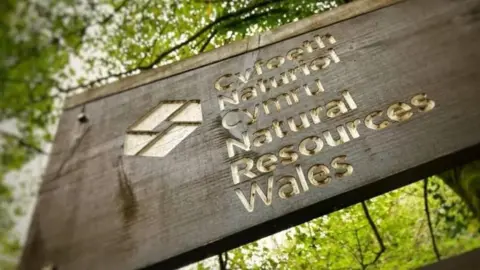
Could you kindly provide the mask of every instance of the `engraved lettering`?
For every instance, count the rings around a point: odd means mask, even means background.
[[[249,119],[250,120],[246,123],[249,125],[251,125],[253,124],[257,121],[259,114],[259,106],[260,105],[256,104],[253,109],[253,113],[248,110],[249,109],[244,109],[243,111],[245,114]]]
[[[392,104],[387,110],[387,115],[391,120],[399,122],[405,121],[411,118],[413,114],[411,111],[412,108],[407,104],[406,103],[398,102],[399,103]]]
[[[300,102],[296,93],[297,91],[298,93],[298,89],[295,89],[279,95],[273,98],[271,98],[263,102],[263,106],[265,114],[269,114],[272,112],[270,107],[269,104],[274,104],[277,111],[280,111],[282,107],[280,102],[282,97],[288,106],[294,105],[292,104]]]
[[[321,151],[324,145],[322,140],[318,137],[314,136],[310,137],[308,137],[301,141],[299,145],[299,152],[303,155],[307,156],[311,156],[316,154]],[[308,147],[308,145],[312,146],[313,144],[313,147]]]
[[[293,145],[289,145],[284,147],[279,151],[280,160],[281,164],[286,165],[293,163],[298,160],[298,155],[294,150]]]
[[[238,73],[235,74],[235,75],[242,83],[246,83],[248,82],[250,77],[252,73],[252,69],[247,69],[244,74]]]
[[[317,90],[313,92],[311,90],[309,86],[308,85],[304,85],[303,87],[308,96],[316,95],[320,95],[318,94],[325,92],[325,90],[320,80],[316,78],[315,83]]]
[[[326,104],[327,113],[326,111],[326,113],[327,117],[332,118],[336,117],[340,115],[348,112],[348,110],[343,101],[339,100],[334,100]]]
[[[256,177],[256,174],[250,171],[252,170],[254,166],[254,162],[252,159],[248,158],[243,158],[231,164],[231,168],[233,183],[238,185],[241,181],[241,175],[249,177],[247,178],[252,178]]]
[[[376,123],[374,123],[374,118],[375,118],[382,115],[384,113],[381,111],[375,111],[366,116],[365,121],[365,126],[371,129],[376,130],[380,130],[385,128],[389,126],[390,124],[390,122],[385,120],[378,124]]]
[[[287,120],[289,126],[291,131],[296,132],[297,132],[302,129],[307,128],[310,126],[307,116],[304,112],[299,115],[301,123],[300,124],[296,124],[295,121],[296,120],[292,117],[288,119]]]
[[[232,90],[232,97],[224,96],[222,95],[218,96],[218,100],[220,109],[220,111],[223,111],[225,108],[225,104],[226,102],[234,105],[238,105],[239,103],[239,97],[238,92],[234,90],[233,92]]]
[[[353,171],[353,166],[352,166],[344,161],[346,161],[346,155],[341,155],[343,156],[339,156],[333,159],[331,163],[331,167],[335,169],[335,175],[337,178],[341,178],[343,177],[352,175]]]
[[[262,79],[258,79],[260,80],[257,80],[256,86],[261,92],[265,93],[269,91],[271,89],[268,87],[266,87],[266,85],[268,81],[269,80]]]
[[[316,71],[317,71],[321,69],[325,69],[329,66],[331,61],[330,58],[324,57],[320,57],[315,59],[310,63],[310,69]]]
[[[337,146],[346,142],[350,141],[350,139],[344,127],[343,126],[339,126],[335,129],[337,129],[337,133],[339,134],[339,138],[337,139],[333,139],[333,136],[332,136],[330,131],[327,131],[323,132],[324,137],[328,145],[333,146]]]
[[[242,90],[241,99],[244,101],[246,101],[253,98],[257,97],[257,91],[255,87],[247,87]]]
[[[232,129],[242,122],[239,117],[238,115],[239,111],[238,109],[233,109],[235,110],[228,111],[222,118],[222,126],[226,129]]]
[[[282,125],[283,123],[284,122],[275,120],[275,121],[272,122],[272,127],[275,132],[276,136],[280,138],[282,138],[287,134],[286,132],[282,130]]]
[[[411,100],[411,104],[416,107],[422,112],[427,112],[431,110],[435,107],[435,102],[432,100],[428,99],[426,94],[422,93],[422,94],[415,95]]]
[[[257,168],[259,172],[266,173],[271,172],[276,169],[276,164],[278,160],[278,159],[275,155],[271,154],[267,154],[262,156],[257,160]]]
[[[303,49],[299,48],[294,48],[287,52],[287,59],[293,61],[297,61],[301,60],[304,52]]]
[[[329,50],[328,48],[328,52],[330,57],[334,62],[335,63],[341,62],[340,61],[340,60],[338,56],[334,50],[335,49],[330,48]]]
[[[233,138],[230,138],[226,140],[228,156],[231,157],[235,156],[235,151],[234,146],[235,146],[245,151],[250,151],[250,147],[251,147],[249,138],[247,134],[248,133],[243,133],[242,136],[243,141],[239,141]]]
[[[342,95],[347,103],[347,105],[351,108],[349,109],[353,110],[357,109],[357,106],[355,102],[348,91],[346,90],[342,92]]]
[[[263,73],[262,66],[264,63],[264,61],[260,59],[258,60],[254,63],[254,67],[257,74],[258,75],[264,74]]]
[[[274,69],[278,68],[284,64],[285,60],[286,59],[282,56],[277,56],[272,58],[267,61],[267,68],[271,70]]]
[[[295,167],[296,171],[297,174],[302,187],[304,191],[308,191],[309,189],[309,187],[304,174],[302,167],[300,165],[296,165]]]
[[[239,189],[235,189],[235,191],[237,195],[248,212],[253,212],[254,210],[255,196],[256,192],[266,206],[270,205],[272,201],[273,185],[273,176],[272,176],[268,178],[267,195],[263,192],[256,182],[252,182],[251,187],[250,197],[248,202],[243,192]]]
[[[284,176],[279,179],[278,182],[280,186],[278,192],[279,197],[283,199],[286,199],[296,195],[300,194],[300,191],[295,177],[291,176]]]
[[[308,171],[308,178],[311,184],[315,186],[319,186],[327,184],[331,181],[330,172],[329,168],[326,166],[322,164],[316,164],[318,165],[313,165]]]
[[[324,111],[323,107],[320,106],[316,108],[310,110],[310,115],[312,120],[314,124],[317,124],[321,122],[320,116],[323,115],[323,111]]]
[[[224,91],[231,90],[232,88],[232,82],[228,82],[228,77],[229,78],[232,77],[232,74],[225,74],[217,79],[214,84],[215,89],[216,89],[219,91]],[[226,80],[227,82],[225,82]]]
[[[355,119],[355,120],[351,122],[348,122],[347,121],[346,126],[352,138],[356,138],[360,137],[360,133],[359,135],[357,128],[361,123],[361,120],[357,119]]]
[[[253,143],[255,147],[260,147],[273,141],[271,133],[269,129],[262,129],[257,131],[252,135],[254,136]]]

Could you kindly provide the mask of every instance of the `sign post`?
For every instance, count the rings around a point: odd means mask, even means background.
[[[22,263],[24,269],[37,269],[46,264],[53,264],[62,269],[124,269],[177,267],[237,246],[404,185],[480,156],[480,25],[477,20],[480,0],[430,0],[384,1],[367,0],[355,2],[260,35],[169,66],[146,72],[71,98],[61,118],[48,168],[41,189]],[[83,109],[88,121],[78,121],[77,116]]]

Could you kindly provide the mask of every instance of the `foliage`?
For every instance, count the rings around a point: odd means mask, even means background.
[[[29,17],[33,19],[37,16],[31,6],[13,1],[1,1],[0,6],[0,59],[0,124],[12,127],[9,131],[0,128],[0,255],[0,269],[13,268],[14,257],[18,255],[20,245],[10,232],[14,224],[13,217],[21,214],[21,210],[12,208],[13,196],[11,188],[4,183],[4,175],[10,171],[19,169],[37,153],[43,153],[41,146],[42,141],[50,141],[50,135],[47,129],[53,122],[53,99],[50,95],[52,74],[67,62],[67,55],[55,50],[49,43],[48,33],[44,31],[45,21],[37,19],[35,24],[23,19]]]
[[[480,218],[480,161],[476,161],[467,165],[457,168],[453,169],[441,174],[440,177],[462,198],[466,203],[470,209],[476,216]]]

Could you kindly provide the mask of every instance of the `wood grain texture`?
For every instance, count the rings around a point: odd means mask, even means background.
[[[298,22],[290,23],[270,31],[265,32],[240,41],[234,42],[225,46],[194,56],[184,60],[143,72],[137,75],[131,76],[110,84],[89,90],[72,96],[67,99],[64,106],[67,109],[92,101],[131,89],[149,83],[218,62],[224,59],[252,51],[257,49],[325,26],[382,8],[404,0],[359,0],[339,7],[330,11],[318,14],[307,18]]]
[[[52,263],[63,269],[102,269],[173,268],[242,244],[403,185],[480,156],[480,67],[480,0],[410,0],[340,22],[216,63],[137,87],[133,90],[95,100],[85,105],[89,123],[81,124],[75,119],[81,108],[76,107],[65,111],[61,118],[50,160],[41,189],[26,248],[23,255],[21,269],[39,269],[43,264]],[[249,129],[249,133],[266,126],[275,118],[282,120],[336,98],[347,88],[359,108],[298,133],[292,133],[265,146],[231,158],[227,154],[225,139],[239,135],[222,128],[214,81],[224,73],[236,73],[252,66],[256,60],[281,55],[317,34],[322,35],[333,34],[337,41],[333,46],[341,61],[313,76],[303,76],[293,84],[299,86],[321,78],[326,91],[322,95],[309,97],[299,93],[300,102],[272,116],[262,117]],[[265,188],[268,174],[233,186],[229,164],[242,157],[257,158],[263,154],[275,152],[282,146],[299,143],[304,137],[316,135],[358,118],[362,119],[374,110],[385,110],[395,102],[409,103],[410,97],[425,92],[437,104],[433,110],[423,113],[416,111],[408,121],[393,124],[384,130],[376,131],[359,126],[360,137],[336,147],[325,147],[319,155],[299,159],[296,163],[307,168],[313,164],[329,164],[334,156],[345,155],[354,168],[353,175],[320,188],[315,188],[288,199],[281,199],[276,192],[271,206],[265,206],[258,198],[253,213],[247,212],[234,192],[235,187],[247,192],[252,180]],[[201,100],[204,123],[164,158],[124,156],[122,147],[127,128],[160,102],[167,100]],[[292,174],[292,166],[279,166],[274,175]],[[312,59],[325,53],[319,50],[307,56]],[[247,108],[256,102],[249,100],[240,106]],[[272,71],[264,76],[276,75],[279,71]],[[290,87],[277,88],[278,93]]]

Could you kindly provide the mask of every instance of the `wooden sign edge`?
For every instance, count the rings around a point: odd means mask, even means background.
[[[461,254],[446,258],[429,265],[423,267],[418,270],[454,270],[458,269],[467,270],[475,270],[479,268],[476,262],[480,262],[480,248],[476,248]]]
[[[277,43],[345,20],[371,12],[396,4],[406,0],[359,0],[341,6],[332,10],[311,16],[298,21],[286,24],[278,28],[217,48],[208,52],[202,53],[184,60],[142,72],[136,75],[121,79],[112,83],[88,90],[69,97],[65,100],[64,110],[71,109],[83,104],[90,102],[116,94],[150,83],[176,75],[185,72],[194,70],[233,57],[259,49],[263,47]]]

